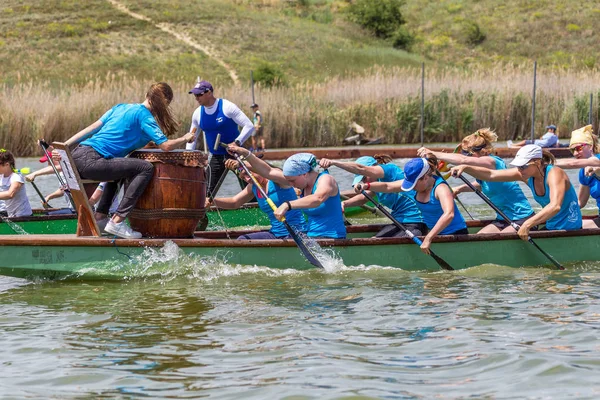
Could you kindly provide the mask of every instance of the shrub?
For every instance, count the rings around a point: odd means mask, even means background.
[[[347,9],[349,19],[375,34],[377,37],[386,38],[392,37],[397,30],[406,22],[402,15],[400,8],[404,5],[404,0],[355,0]]]
[[[471,45],[477,45],[481,43],[486,39],[486,35],[481,29],[477,23],[472,21],[467,21],[469,22],[465,22],[463,30],[465,34],[467,43]]]
[[[402,26],[396,30],[392,36],[393,43],[393,47],[399,49],[409,50],[414,42],[414,37],[408,32],[406,28]]]
[[[279,67],[271,63],[263,62],[265,63],[260,64],[253,73],[254,81],[263,85],[267,87],[280,86],[284,86],[286,82],[284,74]]]

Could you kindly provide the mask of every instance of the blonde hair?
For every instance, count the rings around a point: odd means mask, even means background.
[[[392,157],[390,155],[386,154],[375,154],[373,158],[374,158],[379,165],[387,164],[393,161]]]
[[[483,155],[489,155],[493,150],[493,142],[497,141],[498,137],[496,133],[489,128],[483,128],[478,130],[474,133],[463,138],[461,145],[462,149],[466,151],[473,151],[472,148],[480,148]]]
[[[179,124],[174,117],[171,109],[170,104],[174,97],[172,88],[166,82],[158,82],[152,84],[148,90],[146,97],[150,106],[150,110],[162,131],[167,137],[177,132]]]

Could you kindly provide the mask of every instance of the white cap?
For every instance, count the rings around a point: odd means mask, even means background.
[[[521,148],[517,153],[514,159],[510,163],[511,167],[512,166],[518,167],[527,164],[530,160],[535,159],[541,159],[543,155],[542,154],[542,148],[537,145],[529,144],[531,145],[526,145]]]

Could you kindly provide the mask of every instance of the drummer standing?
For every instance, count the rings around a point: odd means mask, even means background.
[[[206,194],[212,194],[222,174],[226,173],[225,160],[232,157],[227,153],[226,149],[219,146],[214,149],[218,134],[222,135],[220,141],[226,144],[234,143],[240,146],[251,136],[255,129],[253,124],[240,108],[228,100],[214,97],[212,84],[204,80],[199,80],[189,93],[194,95],[199,106],[194,112],[192,117],[191,132],[198,132],[194,141],[186,145],[186,150],[195,149],[197,140],[200,136],[200,129],[205,133],[208,150],[212,155],[209,165],[210,169],[210,183]],[[242,127],[241,133],[237,128]]]
[[[143,147],[152,140],[163,151],[170,151],[179,145],[192,140],[194,136],[191,132],[177,139],[168,140],[166,136],[176,133],[178,125],[171,112],[170,104],[173,99],[173,92],[170,86],[162,81],[151,85],[146,95],[145,101],[140,104],[118,104],[106,112],[101,118],[66,141],[67,145],[79,144],[72,152],[73,160],[82,179],[89,179],[99,181],[108,181],[97,207],[96,219],[100,228],[107,232],[123,238],[141,238],[141,234],[133,230],[125,223],[125,219],[136,203],[153,177],[154,167],[149,161],[125,157],[128,153]],[[112,219],[108,220],[109,209],[117,190],[117,181],[124,180],[124,195]]]

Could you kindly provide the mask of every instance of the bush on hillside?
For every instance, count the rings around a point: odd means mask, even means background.
[[[267,62],[263,62],[254,70],[253,75],[254,81],[261,84],[266,87],[272,87],[285,86],[286,82],[285,76],[281,69],[275,65]]]
[[[350,20],[354,22],[373,33],[378,37],[387,39],[392,37],[400,28],[406,22],[401,12],[401,8],[404,4],[404,0],[354,0],[347,9]]]
[[[480,27],[476,22],[472,21],[467,21],[469,22],[465,22],[463,30],[465,34],[467,43],[474,46],[479,44],[483,42],[486,38],[486,34],[482,31]]]
[[[393,47],[397,49],[409,50],[414,42],[414,38],[407,30],[404,26],[397,29],[392,36]]]

